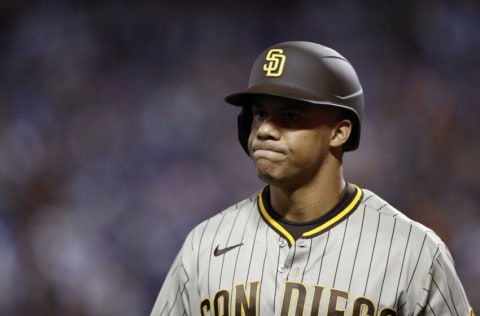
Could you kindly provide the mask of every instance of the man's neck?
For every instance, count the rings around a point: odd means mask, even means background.
[[[273,209],[280,215],[291,221],[300,222],[304,222],[316,219],[329,211],[333,207],[334,207],[344,194],[346,187],[346,183],[342,176],[334,181],[323,181],[319,183],[314,183],[291,190],[285,190],[279,187],[273,186],[270,187],[270,196]]]

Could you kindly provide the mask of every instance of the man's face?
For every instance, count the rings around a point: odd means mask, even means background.
[[[249,153],[256,167],[258,175],[264,182],[278,186],[301,186],[319,174],[325,159],[329,155],[331,142],[337,124],[340,120],[338,113],[330,107],[314,105],[298,102],[293,103],[285,99],[266,97],[257,97],[252,104],[253,119],[249,139]]]

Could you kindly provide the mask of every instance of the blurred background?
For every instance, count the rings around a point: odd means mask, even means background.
[[[53,1],[1,0],[0,5],[0,315],[117,315],[148,315],[168,269],[185,236],[195,224],[256,191],[261,187],[249,160],[235,139],[237,108],[224,104],[223,97],[246,87],[250,68],[258,53],[273,43],[288,40],[316,41],[338,50],[353,63],[366,90],[366,112],[360,149],[346,155],[346,179],[374,191],[409,216],[433,228],[449,246],[472,305],[480,312],[480,57],[480,4],[477,0],[327,1],[161,1],[91,0]]]

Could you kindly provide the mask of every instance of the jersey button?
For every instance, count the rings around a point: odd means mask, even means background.
[[[279,245],[281,247],[285,247],[287,245],[287,241],[286,240],[282,238],[281,240],[280,238]]]
[[[283,273],[283,272],[285,268],[282,264],[281,266],[278,267],[278,271],[281,273]]]

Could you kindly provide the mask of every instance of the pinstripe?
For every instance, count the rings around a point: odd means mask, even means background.
[[[449,284],[447,284],[448,289],[451,301],[453,305],[453,309],[454,308],[457,315],[460,315],[459,310],[458,312],[457,305],[455,303],[454,296],[453,298],[452,290]]]
[[[434,266],[435,260],[437,256],[439,249],[438,247],[437,247],[433,256],[433,260],[430,263],[430,265],[428,271],[428,275],[429,275],[432,282],[433,284],[433,279],[432,270]],[[425,292],[425,296],[426,296],[430,295],[431,289],[431,284],[429,284],[429,288],[427,288],[423,287],[423,291]],[[422,248],[423,250],[426,241],[427,235],[425,232],[421,250]],[[419,306],[421,306],[421,310],[422,310],[429,304],[428,301],[424,304],[426,305],[421,305],[422,304],[418,303]],[[422,253],[422,251],[420,251],[418,261],[420,261]],[[418,262],[417,263],[415,269],[419,266]],[[412,276],[416,276],[415,275],[416,270],[412,275]],[[431,308],[432,310],[433,312],[433,308]]]
[[[417,303],[418,309],[416,310],[422,310],[426,307],[424,306],[423,306],[419,303]],[[410,315],[414,315],[413,311]],[[425,289],[424,289],[425,291],[427,290]],[[433,310],[432,311],[433,313]]]
[[[240,212],[236,212],[235,215],[234,219],[231,223],[231,229],[229,229],[229,233],[227,238],[226,240],[226,244],[228,245],[233,231],[233,227],[238,218],[238,217],[240,214]],[[220,272],[219,283],[219,288],[222,280],[222,279],[224,264],[225,260],[225,256],[223,256],[222,261]],[[245,226],[244,231],[246,230],[248,226]],[[232,274],[232,281],[234,277]],[[238,252],[237,254],[237,260],[238,258]],[[235,267],[237,262],[236,260]],[[213,248],[213,244],[212,242],[212,246]],[[243,241],[243,236],[242,239]],[[220,228],[220,225],[219,226]]]
[[[385,268],[384,272],[380,289],[380,292],[378,301],[381,301],[381,299],[385,283],[385,279],[387,275],[387,271],[389,263],[390,255],[392,247],[393,237],[394,237],[397,220],[398,219],[394,218],[394,225],[393,227],[389,245],[388,250],[387,258],[385,262]]]
[[[175,299],[172,303],[172,305],[169,311],[168,312],[170,313],[176,305],[180,297],[182,297],[177,293],[183,293],[184,288],[185,290],[185,284],[187,283],[183,283],[181,287],[177,288],[176,293],[178,294],[176,296],[175,294]],[[164,310],[165,312],[166,308],[166,306]],[[178,266],[177,269],[179,268]]]
[[[382,214],[378,213],[378,217],[377,226],[375,234],[375,239],[372,251],[370,262],[367,275],[367,281],[365,285],[364,294],[365,295],[367,291],[368,283],[369,278],[370,280],[370,275],[373,262],[373,256],[375,252],[378,235],[380,223],[381,215]]]
[[[199,253],[200,253],[200,248],[202,244],[203,238],[204,240],[204,235],[210,222],[210,220],[207,220],[205,225],[204,226],[202,231],[201,232],[200,241],[197,246],[196,252]],[[196,270],[197,276],[200,275],[200,262],[201,258],[199,255],[197,258],[197,272]],[[197,287],[199,295],[200,297],[201,290],[197,285]],[[192,237],[192,245],[194,241],[194,240]]]
[[[264,254],[262,269],[262,276],[267,274],[266,269],[267,268],[266,263],[269,249],[268,246]],[[265,244],[267,244],[268,236],[268,226],[266,230],[265,228]],[[261,298],[262,296],[262,291],[263,287],[260,288],[260,292],[259,294]],[[276,296],[276,295],[275,294],[273,299],[275,302]],[[259,222],[258,222],[260,225],[261,220],[259,217]]]
[[[444,302],[445,302],[445,306],[447,306],[449,310],[450,314],[452,314],[452,310],[444,294],[441,290],[436,282],[433,278],[433,275],[432,278],[432,282],[435,287],[439,290],[440,295],[441,295]]]
[[[252,248],[250,253],[249,262],[249,266],[248,271],[246,277],[245,283],[247,283],[249,279],[251,264],[253,257],[254,259],[255,247],[255,243],[253,243]],[[256,240],[257,238],[258,229],[261,222],[258,219],[257,224],[255,231],[253,240]],[[242,236],[242,240],[244,240],[246,230],[245,228]],[[249,221],[251,216],[252,213],[253,215],[253,212],[250,214],[247,221]],[[237,257],[238,259],[238,256]]]
[[[454,301],[451,289],[449,285],[447,283],[447,287],[448,293],[445,293],[446,296],[448,294],[450,299],[449,302],[454,302]],[[436,282],[434,278],[433,281],[437,288],[444,298],[445,302],[448,305],[446,306],[450,306],[447,302],[447,300],[443,293],[442,293],[441,288]],[[437,257],[436,260],[437,263],[439,268],[443,271],[445,270],[443,266],[441,260],[440,262],[439,257]],[[456,315],[459,315],[458,310],[457,312],[456,306],[457,305],[453,304],[453,307],[455,310]],[[451,311],[450,307],[449,308]]]
[[[348,289],[350,292],[353,277],[355,272],[356,263],[360,244],[363,231],[365,216],[366,212],[364,207],[362,211],[362,219],[361,224],[360,231],[354,257],[353,262],[353,266],[349,282]]]
[[[430,304],[427,304],[426,307],[428,307],[428,308],[433,315],[436,316],[437,315],[434,310]]]
[[[310,245],[308,254],[307,259],[305,265],[305,267],[307,267],[310,261],[311,253],[312,255],[312,249],[313,241],[314,240],[310,239],[309,240]],[[304,269],[302,275],[301,281],[303,282],[304,280],[306,269]]]
[[[400,270],[400,275],[402,275],[406,257],[407,250],[409,245],[411,233],[413,228],[412,223],[410,223],[409,232],[408,234],[404,252],[402,258],[402,262]],[[399,292],[400,282],[398,282],[396,291],[395,300],[397,302]]]
[[[326,251],[329,240],[330,235],[330,231],[327,232],[327,237],[325,243],[325,244],[321,257],[320,262],[319,271],[317,279],[317,284],[319,283],[321,274],[323,270],[322,269]]]
[[[292,247],[293,254],[288,257],[287,258],[288,262],[288,266],[289,272],[287,278],[287,280],[291,280],[290,277],[291,273],[294,272],[292,268],[293,266],[292,264],[297,252],[297,247]],[[286,260],[285,262],[287,262]]]
[[[416,273],[420,260],[422,251],[426,241],[427,235],[425,234],[421,247],[419,253],[417,260],[414,266],[414,269],[407,287],[406,290],[408,292],[412,283],[413,280],[415,276],[415,271]]]
[[[368,194],[365,194],[364,199],[362,204],[367,205],[368,201],[375,196],[374,195],[373,193],[369,193],[371,194],[366,195]]]
[[[279,274],[280,260],[280,249],[281,251],[278,241],[277,244],[276,249],[278,250],[277,259],[277,264],[275,268],[276,280],[276,284],[274,292],[274,297],[273,301],[276,302],[277,302],[277,289],[280,289],[279,282],[282,283],[278,275]],[[276,304],[274,304],[274,312],[276,312]],[[272,229],[269,227],[268,226],[267,231],[269,231]],[[281,237],[279,235],[278,239],[280,242]],[[268,243],[268,239],[267,237],[267,241]],[[267,251],[268,253],[268,248]]]
[[[448,286],[448,289],[451,301],[453,305],[454,310],[455,308],[456,315],[459,315],[460,314],[458,310],[457,309],[457,305],[453,302],[455,301],[453,297],[452,291],[450,285],[446,285]]]
[[[225,217],[225,213],[221,213],[221,219],[219,224],[217,224],[216,228],[212,241],[210,245],[210,249],[209,254],[212,254],[214,249],[214,243],[213,241],[215,240],[222,223]],[[212,255],[208,256],[209,260],[208,267],[208,280],[211,280],[210,275],[211,269]],[[211,295],[211,293],[210,286],[211,282],[207,282],[208,284],[207,286],[208,290],[207,290],[210,295]]]
[[[459,315],[459,310],[458,312],[457,307],[455,303],[454,303],[455,301],[450,284],[445,285],[447,286],[448,294],[450,298],[450,302],[452,302],[454,308],[457,315]],[[437,256],[436,262],[437,260],[438,266],[443,270],[441,271],[445,271],[445,268],[442,263]],[[440,286],[439,289],[440,290],[441,290]]]
[[[190,302],[189,295],[188,296],[188,291],[185,291],[187,285],[190,281],[190,278],[188,276],[187,270],[186,272],[185,269],[184,265],[181,265],[181,268],[187,277],[184,283],[183,284],[182,293],[184,293],[185,292],[187,296],[187,302]],[[191,314],[191,308],[188,303],[188,306],[187,306]],[[185,310],[184,312],[186,315],[186,308],[183,309]]]
[[[447,306],[449,310],[450,314],[452,314],[452,310],[446,298],[444,293],[442,292],[440,287],[439,287],[432,274],[430,273],[432,277],[432,283],[438,290],[445,304],[445,306]]]
[[[159,311],[159,315],[161,315],[159,316],[166,315],[164,314],[167,307],[168,306],[164,306],[164,308],[163,309]]]
[[[180,293],[181,294],[177,296],[175,303],[179,302],[180,297],[185,293],[189,293],[186,290],[186,286],[189,281],[188,278],[184,283],[181,289]],[[184,308],[184,313],[186,313],[186,308]],[[183,269],[183,266],[182,267]]]
[[[342,240],[340,249],[339,254],[337,258],[337,262],[334,276],[333,283],[333,287],[335,287],[337,274],[338,272],[339,265],[342,254],[345,238],[347,232],[348,222],[349,218],[347,218],[344,227],[345,227],[342,236]]]

